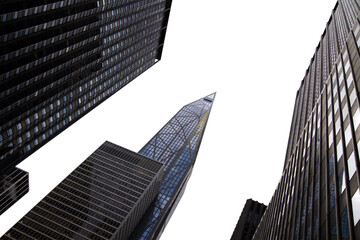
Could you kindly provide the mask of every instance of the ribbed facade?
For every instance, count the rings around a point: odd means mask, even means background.
[[[266,209],[266,205],[263,204],[258,202],[251,199],[248,199],[239,218],[239,219],[230,240],[250,240],[252,239],[256,229],[257,229],[258,225],[263,214]]]
[[[215,93],[184,106],[138,153],[164,164],[164,178],[161,184],[158,195],[154,201],[150,206],[130,237],[131,240],[144,239],[152,240],[159,239],[166,225],[173,213],[185,190],[186,184],[190,177],[196,158],[210,113],[215,96]]]
[[[171,0],[40,0],[5,0],[0,2],[0,167],[0,172],[10,169],[14,166],[131,81],[158,61],[161,56],[171,4]]]
[[[109,142],[105,142],[44,198],[4,235],[2,239],[113,239],[126,240],[156,195],[158,191],[163,175],[164,165],[160,163],[125,149]]]
[[[336,4],[313,59],[299,90],[296,99],[286,159],[282,175],[277,188],[266,210],[253,239],[257,240],[270,239],[322,239],[351,240],[360,239],[360,164],[359,160],[360,138],[360,111],[359,107],[360,71],[360,36],[359,1],[341,0]]]
[[[285,161],[287,161],[293,152],[307,121],[309,118],[322,89],[333,67],[337,60],[337,58],[344,46],[348,35],[353,26],[356,21],[357,16],[360,10],[360,1],[350,0],[341,0],[337,2],[331,14],[330,18],[322,35],[321,34],[321,39],[312,58],[309,66],[298,90],[296,97],[293,115]]]
[[[29,191],[29,184],[28,173],[20,169],[14,167],[13,171],[9,172],[9,174],[3,175],[1,176],[0,181],[0,214],[2,214]]]

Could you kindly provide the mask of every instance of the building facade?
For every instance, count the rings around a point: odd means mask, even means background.
[[[88,158],[4,235],[1,239],[19,239],[30,237],[36,239],[143,239],[159,239],[165,227],[182,196],[192,171],[213,103],[216,94],[212,94],[183,107],[137,154],[108,142],[105,143]]]
[[[29,191],[29,184],[28,173],[18,168],[14,168],[14,170],[9,172],[5,176],[5,174],[1,176],[0,181],[0,214],[4,213],[6,210],[16,202]]]
[[[15,171],[14,166],[46,143],[157,62],[161,57],[172,0],[118,0],[71,0],[67,1],[43,0],[30,1],[16,0],[0,2],[0,144],[0,175]]]
[[[251,199],[248,199],[246,202],[233,233],[233,234],[230,240],[250,240],[252,239],[256,229],[257,229],[258,225],[263,214],[266,209],[266,205],[263,204],[258,202]]]
[[[297,93],[283,173],[275,192],[254,235],[254,239],[342,239],[360,239],[360,164],[359,159],[360,137],[360,109],[359,105],[360,73],[360,2],[351,0],[339,0],[334,8],[306,74]]]
[[[164,165],[158,162],[118,146],[109,142],[105,142],[70,174],[4,235],[1,239],[127,239],[142,216],[157,194],[163,175]]]
[[[215,93],[184,106],[138,153],[164,164],[164,178],[160,186],[159,193],[148,209],[129,239],[132,240],[139,239],[143,240],[147,239],[152,240],[159,239],[165,227],[172,215],[185,190],[186,185],[191,175],[196,159],[215,96]]]

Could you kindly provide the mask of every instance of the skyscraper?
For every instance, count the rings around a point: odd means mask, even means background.
[[[239,218],[239,219],[235,228],[232,236],[230,240],[251,240],[253,236],[263,214],[267,206],[251,199],[248,199]]]
[[[0,179],[0,214],[4,213],[5,211],[17,201],[29,191],[29,184],[28,173],[18,168],[13,168],[15,169],[7,174],[3,174]]]
[[[281,179],[256,231],[253,239],[360,239],[360,164],[359,160],[360,136],[360,112],[359,105],[360,69],[360,27],[359,23],[360,1],[339,0],[335,6],[303,80],[296,96],[295,104],[285,162]]]
[[[59,239],[63,237],[73,239],[126,239],[130,232],[130,239],[159,239],[161,234],[175,209],[184,191],[192,171],[215,96],[215,94],[211,94],[183,107],[137,154],[108,142],[105,143],[78,167],[3,236],[2,239],[17,239],[25,236],[37,239],[42,237]],[[124,225],[123,223],[131,218],[131,223]]]
[[[185,190],[186,185],[190,177],[201,142],[216,93],[207,96],[185,106],[138,152],[141,154],[164,164],[164,178],[160,186],[159,193],[148,209],[129,239],[133,240],[138,239],[159,239],[165,227],[173,213]]]
[[[164,165],[109,142],[105,142],[70,174],[4,235],[2,239],[22,239],[27,238],[44,239],[126,239],[134,228],[157,193],[163,176]]]
[[[32,1],[16,0],[14,1],[1,1],[0,6],[0,160],[0,175],[11,175],[15,170],[14,166],[120,89],[157,62],[161,57],[172,0],[143,0],[139,1],[125,0],[98,0],[82,1],[78,0],[60,1]]]

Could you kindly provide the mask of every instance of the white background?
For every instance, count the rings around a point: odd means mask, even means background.
[[[173,0],[163,54],[161,61],[24,161],[18,166],[30,173],[30,192],[0,217],[0,237],[75,168],[106,140],[137,152],[182,106],[217,91],[216,97],[199,152],[194,170],[184,195],[162,236],[161,240],[230,239],[245,202],[249,198],[268,204],[281,177],[296,93],[305,74],[336,1],[322,0],[273,0],[244,1],[234,0]]]

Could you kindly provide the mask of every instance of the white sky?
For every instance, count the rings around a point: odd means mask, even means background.
[[[106,140],[137,152],[182,106],[216,91],[217,94],[199,152],[193,173],[184,195],[160,240],[195,239],[230,239],[245,202],[248,197],[268,205],[281,176],[296,93],[314,53],[336,1],[320,0],[287,1],[283,0],[266,1],[212,0],[173,0],[163,55],[161,61],[20,164],[19,167],[30,172],[30,192],[0,217],[0,237],[75,168]]]

